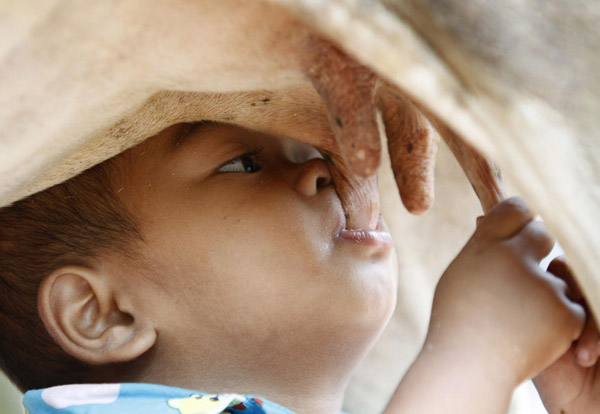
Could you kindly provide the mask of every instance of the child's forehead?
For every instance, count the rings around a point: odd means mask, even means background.
[[[169,161],[178,155],[191,150],[197,151],[202,148],[201,154],[209,155],[227,143],[233,136],[241,140],[245,137],[249,137],[253,132],[234,125],[230,125],[209,121],[199,121],[173,124],[164,129],[157,134],[148,138],[139,144],[129,149],[122,154],[132,165],[140,166],[142,163],[136,161],[144,160],[151,164],[162,163]]]
[[[239,142],[259,140],[280,145],[283,151],[293,160],[303,153],[314,151],[314,145],[283,136],[278,136],[271,134],[267,131],[253,130],[234,124],[228,124],[212,121],[203,120],[198,122],[180,123],[174,124],[164,129],[156,135],[148,138],[136,146],[129,149],[122,154],[130,161],[143,157],[148,159],[161,160],[173,157],[185,151],[202,149],[204,154],[208,155],[233,141]]]

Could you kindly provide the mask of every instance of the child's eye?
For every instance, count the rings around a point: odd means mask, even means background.
[[[251,173],[256,172],[260,170],[260,166],[256,162],[254,158],[259,153],[264,149],[261,148],[254,151],[243,154],[229,161],[220,167],[216,172],[242,172]]]

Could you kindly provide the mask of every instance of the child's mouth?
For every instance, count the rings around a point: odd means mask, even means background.
[[[345,228],[339,231],[336,237],[341,240],[351,241],[355,243],[370,246],[384,248],[393,248],[393,240],[391,234],[384,229],[381,215],[379,218],[376,229],[370,230],[349,230]]]

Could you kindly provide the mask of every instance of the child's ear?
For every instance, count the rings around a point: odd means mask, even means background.
[[[153,346],[156,340],[156,332],[152,323],[134,309],[127,308],[125,299],[117,297],[110,282],[110,278],[95,269],[81,266],[64,266],[54,271],[42,281],[38,294],[38,307],[41,318],[52,337],[69,354],[82,361],[95,364],[129,361],[140,356]]]

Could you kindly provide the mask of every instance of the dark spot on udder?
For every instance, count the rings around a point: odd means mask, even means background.
[[[561,409],[560,414],[567,414],[567,412],[566,411]]]
[[[413,149],[413,144],[411,143],[409,143],[407,147],[407,151],[408,153],[412,153]]]
[[[344,214],[346,219],[349,217],[349,213],[345,212]]]
[[[254,106],[252,107],[256,106],[256,103],[251,103],[251,106]]]
[[[270,99],[269,98],[265,98],[261,101],[264,103],[266,103],[270,102]]]
[[[354,142],[351,143],[351,148],[353,148],[353,150],[356,146]]]
[[[343,127],[343,123],[341,119],[338,117],[336,117],[335,120],[339,128],[340,126],[340,128]]]

